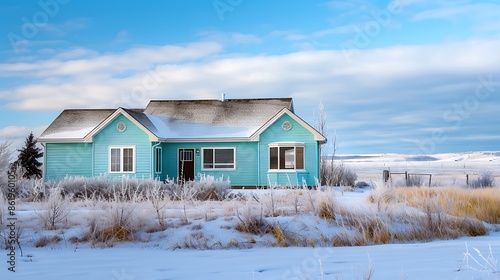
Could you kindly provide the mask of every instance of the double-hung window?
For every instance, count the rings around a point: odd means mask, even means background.
[[[235,163],[235,148],[218,148],[202,148],[203,168],[204,170],[223,169],[235,169],[236,164]]]
[[[135,172],[135,146],[125,146],[123,147],[110,147],[109,152],[109,169],[110,173],[131,173]]]
[[[269,170],[304,170],[304,143],[274,143],[269,145]]]

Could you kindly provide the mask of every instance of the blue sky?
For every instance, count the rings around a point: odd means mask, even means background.
[[[297,114],[310,123],[314,123],[320,103],[324,107],[328,128],[328,138],[337,135],[338,153],[407,153],[422,154],[500,149],[500,1],[437,0],[353,1],[292,1],[250,0],[108,1],[48,0],[33,1],[4,0],[0,4],[0,138],[13,140],[17,149],[31,130],[38,136],[64,108],[91,108],[144,107],[150,99],[218,99],[223,92],[229,98],[278,97],[293,97]]]

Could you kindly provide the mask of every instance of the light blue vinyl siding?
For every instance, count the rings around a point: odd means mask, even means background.
[[[123,115],[117,117],[93,137],[93,143],[47,143],[45,151],[45,170],[44,179],[49,180],[63,178],[67,176],[83,176],[87,177],[105,175],[116,177],[125,175],[140,178],[150,178],[154,176],[159,179],[172,178],[178,178],[178,152],[181,148],[199,150],[194,156],[195,178],[201,174],[210,175],[218,178],[223,177],[226,181],[229,177],[232,186],[302,185],[304,181],[309,186],[314,186],[319,175],[319,146],[312,133],[287,114],[286,113],[261,133],[259,141],[237,142],[158,143],[150,141],[148,134]],[[269,144],[276,142],[297,142],[304,143],[304,170],[269,170]],[[202,148],[222,147],[235,148],[235,157],[236,165],[234,170],[202,170]],[[109,173],[109,159],[110,147],[135,147],[135,173]],[[161,174],[154,174],[154,158],[155,154],[153,148],[155,144],[162,148],[162,163]],[[285,130],[281,127],[284,121],[289,121],[292,125],[291,130]],[[126,126],[125,131],[121,132],[116,127],[118,122],[123,122]]]
[[[199,143],[162,143],[163,155],[163,168],[162,179],[169,178],[178,178],[178,149],[199,149],[199,153],[195,155],[195,175],[197,178],[199,174],[211,175],[219,179],[222,175],[225,180],[229,178],[232,186],[257,186],[258,182],[257,161],[258,163],[257,152],[258,142],[224,142],[220,143],[204,142]],[[202,148],[208,148],[210,147],[228,147],[236,149],[236,166],[235,170],[202,170]]]
[[[314,140],[314,135],[308,130],[302,126],[287,114],[285,114],[265,130],[260,136],[259,151],[261,162],[259,170],[259,176],[260,180],[259,185],[265,186],[274,185],[288,185],[299,186],[303,185],[303,180],[309,186],[315,186],[319,175],[318,142]],[[289,170],[278,170],[280,171],[269,170],[269,144],[275,142],[299,142],[304,143],[304,170],[297,171]],[[282,125],[286,120],[292,124],[292,128],[288,131],[283,129]]]
[[[44,157],[45,155],[45,169],[44,180],[54,180],[63,178],[66,176],[81,176],[88,177],[92,176],[92,143],[47,143],[45,146]]]
[[[117,177],[125,175],[140,178],[150,178],[152,170],[151,166],[152,150],[152,144],[149,140],[149,135],[123,115],[120,115],[112,121],[96,135],[93,137],[94,149],[94,176],[98,176],[106,174],[109,176]],[[109,173],[109,149],[114,146],[135,146],[135,173]],[[121,132],[116,128],[118,122],[124,122],[126,126],[125,131]]]

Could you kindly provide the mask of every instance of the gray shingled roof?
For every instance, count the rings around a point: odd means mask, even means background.
[[[207,124],[214,126],[253,127],[257,126],[260,127],[282,109],[287,108],[293,112],[292,98],[265,98],[261,99],[227,99],[223,102],[218,100],[154,100],[149,103],[143,113],[161,117],[167,117],[171,119],[184,121],[192,123]]]
[[[88,133],[114,112],[117,109],[67,109],[62,112],[49,126],[41,135],[40,138],[55,139],[59,138],[64,139],[72,138],[77,139],[85,137]]]
[[[293,103],[291,98],[264,98],[260,99],[227,99],[223,102],[219,100],[152,100],[145,109],[123,109],[130,115],[159,138],[196,138],[219,137],[248,137],[281,110],[287,108],[293,112]],[[64,110],[42,134],[38,140],[59,139],[82,139],[90,132],[113,113],[117,109],[73,109],[71,110]]]

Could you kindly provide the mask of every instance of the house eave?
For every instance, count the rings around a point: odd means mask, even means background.
[[[44,143],[88,143],[93,141],[86,141],[82,138],[39,138],[38,137],[37,142]]]
[[[160,142],[167,143],[177,143],[181,142],[185,143],[210,142],[212,143],[217,142],[252,142],[256,140],[251,139],[248,137],[229,137],[227,138],[167,138],[159,139]]]

